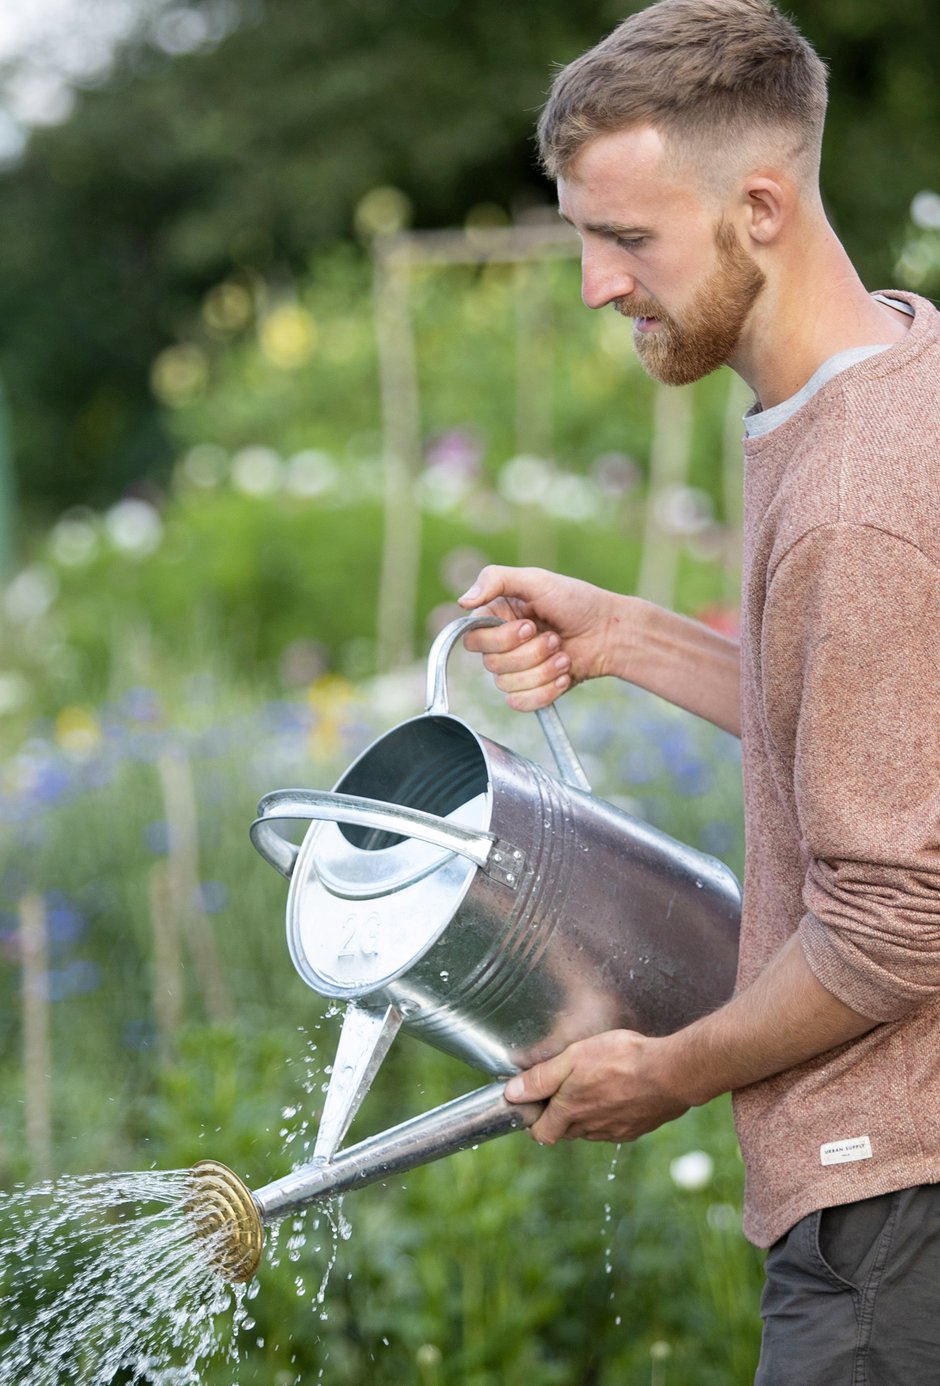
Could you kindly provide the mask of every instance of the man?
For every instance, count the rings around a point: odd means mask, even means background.
[[[545,1144],[567,1137],[627,1141],[730,1089],[746,1168],[745,1234],[768,1248],[759,1386],[914,1386],[940,1378],[940,1122],[940,404],[940,314],[914,294],[869,295],[823,214],[817,179],[826,96],[825,68],[810,46],[768,0],[659,0],[558,74],[538,127],[543,162],[557,183],[560,212],[581,236],[584,303],[632,317],[635,346],[648,373],[667,383],[689,383],[726,362],[753,388],[756,400],[745,421],[745,537],[741,644],[641,600],[533,569],[486,568],[460,603],[468,610],[490,605],[507,623],[467,635],[515,709],[535,710],[587,677],[620,676],[743,736],[747,849],[738,990],[727,1006],[664,1039],[620,1031],[594,1036],[508,1083],[511,1100],[552,1099],[532,1133]]]

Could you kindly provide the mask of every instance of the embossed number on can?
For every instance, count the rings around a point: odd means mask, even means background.
[[[344,923],[344,943],[337,955],[339,960],[351,959],[357,956],[372,957],[378,953],[378,934],[381,921],[378,913],[372,912],[363,918],[355,913],[349,914]]]

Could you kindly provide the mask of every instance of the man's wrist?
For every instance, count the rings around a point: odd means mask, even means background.
[[[715,1074],[710,1073],[705,1058],[705,1047],[699,1031],[700,1021],[672,1034],[651,1039],[648,1055],[651,1076],[662,1092],[684,1109],[704,1105],[728,1089]]]

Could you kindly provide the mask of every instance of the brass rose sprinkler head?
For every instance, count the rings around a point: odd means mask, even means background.
[[[201,1242],[210,1267],[228,1283],[244,1283],[255,1275],[262,1259],[264,1236],[260,1213],[251,1192],[239,1177],[225,1165],[214,1160],[207,1159],[198,1162],[189,1170],[189,1190],[184,1207],[192,1222],[195,1237]]]

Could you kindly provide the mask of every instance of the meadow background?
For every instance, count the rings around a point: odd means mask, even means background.
[[[0,1183],[6,1188],[67,1172],[183,1167],[211,1155],[260,1185],[304,1158],[339,1022],[293,972],[284,940],[285,884],[251,849],[246,832],[261,793],[293,784],[328,787],[370,740],[423,708],[424,656],[483,561],[538,563],[652,597],[733,631],[737,601],[742,389],[725,371],[681,392],[658,389],[635,366],[624,322],[580,307],[576,260],[533,163],[529,131],[550,63],[572,57],[623,15],[609,4],[324,3],[277,0],[180,5],[131,5],[107,43],[109,6],[94,6],[0,70],[1,379],[7,396],[0,462]],[[630,1146],[539,1149],[518,1135],[346,1198],[347,1237],[311,1214],[261,1270],[247,1328],[200,1371],[208,1386],[304,1382],[745,1386],[757,1359],[760,1258],[740,1237],[741,1168],[724,1100]],[[896,284],[935,294],[940,283],[937,27],[914,0],[890,17],[864,0],[795,13],[833,67],[835,95],[824,185],[833,216],[872,288]],[[741,871],[740,763],[734,741],[633,690],[590,686],[566,696],[561,709],[596,791]],[[405,1036],[396,1041],[351,1134],[378,1130],[475,1085],[478,1075]],[[545,763],[536,720],[509,714],[474,661],[453,655],[451,707],[477,729]]]

